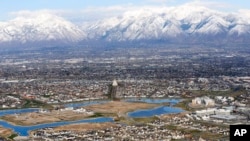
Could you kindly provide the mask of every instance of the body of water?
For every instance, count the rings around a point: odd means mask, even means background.
[[[29,113],[32,112],[37,112],[40,110],[37,108],[28,108],[24,109],[14,109],[4,110],[0,110],[0,116],[8,115],[13,114]]]
[[[148,117],[153,117],[151,116],[166,114],[179,113],[183,112],[183,110],[179,108],[164,106],[160,106],[162,107],[153,108],[155,109],[138,110],[133,112],[129,112],[128,115],[128,116],[133,118]]]
[[[5,121],[1,120],[0,121],[0,125],[6,128],[10,128],[21,136],[28,136],[28,132],[32,130],[34,130],[49,127],[54,127],[71,124],[80,123],[84,123],[109,122],[113,122],[113,119],[108,117],[99,117],[101,118],[87,119],[75,121],[67,121],[50,123],[31,126],[21,126],[13,125]],[[182,109],[173,107],[166,106],[162,106],[153,109],[139,110],[132,112],[128,113],[128,116],[133,118],[142,117],[149,117],[157,115],[173,113],[179,113],[183,111]],[[144,98],[140,99],[136,98],[131,98],[127,99],[124,99],[124,101],[133,102],[138,102],[155,103],[159,104],[160,103],[170,103],[170,105],[174,105],[181,101],[179,100],[181,99],[156,99]],[[18,114],[32,112],[37,112],[40,110],[37,108],[30,108],[26,109],[20,109],[4,110],[0,111],[0,116],[2,116],[12,114]],[[98,100],[96,101],[88,101],[77,103],[73,103],[63,105],[66,107],[79,107],[91,105],[96,104],[102,104],[110,101],[106,100]]]
[[[29,131],[43,128],[52,127],[56,127],[70,124],[83,123],[94,123],[109,122],[113,122],[113,120],[112,118],[104,117],[99,117],[101,118],[87,119],[75,121],[70,121],[56,122],[52,123],[42,124],[31,126],[21,126],[13,125],[5,121],[1,120],[0,121],[0,125],[6,128],[10,128],[11,129],[15,132],[19,134],[21,136],[27,136],[29,135]]]

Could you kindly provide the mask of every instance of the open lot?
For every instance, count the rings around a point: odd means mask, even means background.
[[[103,104],[98,104],[85,107],[88,111],[89,110],[100,113],[109,114],[113,114],[124,115],[128,112],[133,111],[140,109],[146,109],[156,107],[160,105],[156,104],[140,103],[131,102],[115,101],[111,101],[111,102]]]
[[[77,120],[85,118],[89,116],[91,116],[85,113],[79,113],[75,112],[72,110],[61,111],[59,110],[52,110],[54,111],[43,113],[35,113],[37,112],[30,113],[26,113],[18,115],[7,115],[1,118],[3,119],[14,124],[19,125],[34,125],[38,124],[55,122],[62,121],[66,121]]]
[[[3,137],[8,137],[12,135],[13,133],[11,129],[7,129],[2,127],[1,125],[0,127],[0,136]]]

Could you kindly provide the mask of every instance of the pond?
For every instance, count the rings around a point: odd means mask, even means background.
[[[183,112],[183,110],[179,108],[164,106],[160,106],[162,107],[153,108],[155,109],[138,110],[133,112],[129,112],[128,115],[128,116],[133,118],[146,117],[153,117],[151,116],[166,114],[179,113]]]

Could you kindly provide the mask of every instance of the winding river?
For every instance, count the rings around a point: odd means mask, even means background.
[[[19,134],[21,136],[28,136],[28,132],[32,130],[33,130],[49,127],[56,127],[64,125],[72,124],[77,123],[89,123],[106,122],[111,122],[114,120],[111,118],[105,117],[101,117],[99,118],[87,119],[75,121],[56,122],[53,123],[41,124],[36,125],[32,126],[21,126],[13,125],[5,121],[1,120],[0,121],[0,125],[6,128],[10,128],[15,132]]]
[[[21,136],[28,136],[29,132],[29,131],[48,127],[54,127],[71,124],[76,123],[94,123],[109,122],[113,122],[113,119],[109,117],[101,117],[99,118],[94,118],[81,120],[73,121],[68,121],[49,123],[45,124],[41,124],[30,126],[23,126],[13,125],[3,120],[0,120],[0,125],[6,128],[10,128]],[[143,117],[149,117],[157,115],[173,113],[179,113],[184,111],[180,108],[176,108],[171,106],[162,106],[155,108],[151,109],[137,110],[133,112],[128,112],[128,116],[132,118]],[[168,102],[171,105],[177,104],[180,100],[178,99],[153,99],[145,98],[143,99],[131,98],[129,99],[124,99],[124,101],[132,102],[136,102],[157,103],[164,103]],[[32,112],[36,112],[40,110],[36,108],[27,108],[29,109],[24,109],[4,110],[0,111],[0,116],[2,116],[10,114],[18,114]],[[105,100],[107,101],[87,101],[79,103],[67,104],[63,105],[66,107],[79,107],[96,104],[100,104],[108,102],[109,101]]]

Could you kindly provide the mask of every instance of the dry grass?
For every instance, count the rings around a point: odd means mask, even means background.
[[[0,136],[3,137],[7,138],[8,137],[13,134],[13,133],[11,129],[7,129],[3,127],[0,126]]]
[[[114,113],[123,115],[127,113],[127,112],[134,111],[140,109],[144,109],[153,108],[160,105],[156,104],[140,103],[135,103],[119,101],[111,101],[111,102],[103,104],[92,105],[90,106],[85,107],[86,109],[94,111],[100,113]]]
[[[77,113],[73,111],[69,110],[65,111],[54,111],[46,113],[27,113],[21,114],[17,116],[13,115],[8,115],[1,118],[3,119],[14,124],[19,125],[26,125],[24,126],[40,124],[45,123],[49,123],[61,121],[65,121],[78,120],[83,119],[89,116],[91,116],[84,113]]]

